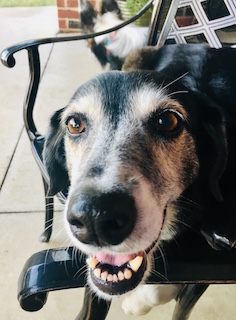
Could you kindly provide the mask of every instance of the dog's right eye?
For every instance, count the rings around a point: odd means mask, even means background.
[[[169,137],[179,133],[183,126],[183,117],[180,113],[175,110],[170,109],[166,109],[166,110],[159,112],[159,111],[155,113],[148,119],[149,128],[154,132],[152,133],[160,135],[164,137]]]
[[[167,133],[176,131],[179,127],[181,123],[181,119],[182,120],[180,116],[177,112],[173,112],[172,110],[166,110],[157,117],[156,125],[156,129],[161,132]]]
[[[78,135],[84,132],[85,132],[85,124],[80,118],[75,116],[72,116],[68,118],[66,122],[67,128],[70,134],[74,135]]]

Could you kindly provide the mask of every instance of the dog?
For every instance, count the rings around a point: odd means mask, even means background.
[[[94,7],[89,1],[85,0],[79,0],[79,10],[81,23],[81,27],[87,31],[91,32],[92,30],[93,32],[94,25],[98,16],[100,16],[108,12],[112,12],[115,15],[120,19],[122,19],[122,14],[117,2],[114,0],[104,0],[97,2],[96,3]]]
[[[130,24],[118,30],[88,40],[87,45],[104,69],[108,65],[110,70],[120,70],[125,59],[132,50],[142,47],[146,44],[148,32],[148,27],[138,27],[134,24]],[[116,1],[112,0],[104,0],[99,4],[102,6],[96,9],[91,5],[89,1],[81,0],[80,7],[81,26],[85,31],[94,32],[98,32],[106,30],[121,24],[124,20],[118,5]]]
[[[104,299],[110,299],[114,296],[125,296],[122,306],[126,314],[140,315],[147,313],[154,306],[177,298],[182,285],[144,285],[153,270],[155,252],[160,251],[165,260],[165,251],[170,244],[187,241],[193,237],[200,237],[200,228],[204,222],[210,219],[214,220],[221,216],[228,199],[235,199],[236,189],[232,187],[236,178],[235,153],[236,114],[235,101],[236,69],[235,65],[236,51],[230,48],[214,49],[200,45],[172,45],[159,48],[144,48],[132,53],[124,63],[123,70],[106,72],[85,83],[79,88],[66,107],[58,111],[53,115],[45,141],[43,158],[50,180],[50,196],[69,186],[65,210],[65,224],[69,235],[77,248],[88,256],[87,265],[88,283],[91,289]]]
[[[148,27],[138,27],[133,24],[130,24],[116,31],[110,33],[95,37],[92,44],[90,47],[92,51],[100,62],[104,68],[108,63],[111,70],[120,70],[124,61],[130,52],[135,49],[143,47],[146,43],[148,34]],[[97,17],[94,27],[94,32],[99,32],[117,26],[123,22],[112,12],[107,12],[102,15]],[[103,51],[105,50],[106,54],[106,59],[105,61]],[[98,52],[98,48],[100,48],[100,52]],[[102,47],[104,48],[102,52]],[[106,60],[106,64],[104,63]],[[92,41],[88,42],[91,43]]]

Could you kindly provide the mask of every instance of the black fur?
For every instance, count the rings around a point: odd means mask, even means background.
[[[98,60],[103,68],[105,68],[109,63],[109,69],[112,70],[121,70],[124,60],[111,54],[112,53],[108,52],[104,44],[100,43],[101,44],[95,44],[97,43],[93,40],[89,42],[89,46],[91,50]]]
[[[50,124],[50,128],[45,140],[43,156],[45,165],[50,179],[50,182],[48,195],[51,196],[56,194],[59,192],[67,189],[69,185],[69,179],[66,164],[64,145],[64,136],[60,129],[61,114],[64,109],[60,109],[52,116]]]

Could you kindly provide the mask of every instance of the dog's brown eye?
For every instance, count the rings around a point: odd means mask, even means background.
[[[157,128],[159,131],[166,132],[170,132],[174,131],[178,129],[181,122],[181,118],[177,113],[168,110],[159,115],[157,119]]]
[[[69,118],[67,122],[67,126],[68,130],[71,134],[76,135],[80,134],[85,131],[85,123],[79,119],[75,118],[77,117],[72,117],[70,118]]]

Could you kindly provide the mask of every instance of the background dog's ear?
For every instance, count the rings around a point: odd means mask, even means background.
[[[45,141],[43,153],[43,160],[48,174],[50,179],[49,190],[48,195],[51,196],[68,187],[69,185],[69,179],[67,170],[66,166],[66,162],[64,146],[64,135],[61,129],[60,123],[61,119],[61,114],[64,109],[61,109],[56,112],[51,119],[50,126],[49,130],[46,136]]]
[[[200,101],[200,118],[201,128],[199,128],[198,137],[198,150],[201,164],[201,168],[203,168],[204,174],[209,182],[209,187],[211,192],[215,198],[219,201],[223,200],[222,194],[220,188],[220,180],[226,168],[228,156],[227,134],[226,132],[225,117],[223,112],[223,108],[218,106],[206,95],[202,93],[198,92],[194,92],[194,94]]]

